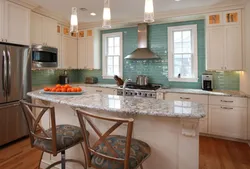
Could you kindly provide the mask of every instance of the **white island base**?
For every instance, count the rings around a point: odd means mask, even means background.
[[[199,119],[181,118],[173,118],[156,116],[138,115],[123,115],[116,113],[112,113],[100,111],[95,111],[84,109],[95,114],[106,115],[116,117],[130,117],[135,118],[133,134],[133,138],[141,140],[149,144],[152,152],[151,155],[143,164],[144,169],[199,169]],[[56,124],[70,124],[80,126],[78,120],[77,116],[73,109],[67,105],[57,104],[36,100],[37,104],[42,104],[55,106],[56,112]],[[80,160],[84,160],[83,154],[80,146],[76,146],[67,151],[66,152],[66,158],[71,158]],[[41,168],[45,168],[50,164],[60,159],[60,154],[56,157],[45,153],[42,160]],[[104,122],[94,121],[97,127],[104,133],[112,124],[102,123]],[[47,113],[40,123],[46,128],[50,128],[50,121]],[[126,135],[126,126],[122,126],[112,134]],[[67,165],[68,169],[81,169],[82,167],[77,164],[69,163]],[[90,140],[97,139],[95,132],[89,129],[90,135]]]

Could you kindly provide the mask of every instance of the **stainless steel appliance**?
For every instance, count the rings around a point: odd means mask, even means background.
[[[53,47],[46,46],[40,45],[32,45],[32,67],[35,68],[54,68],[58,67],[58,49]]]
[[[27,92],[31,91],[31,56],[29,48],[25,46],[10,45],[6,44],[0,43],[0,80],[1,78],[0,85],[0,146],[15,140],[24,136],[28,135],[28,131],[22,111],[18,102],[22,99],[29,100],[26,94]]]
[[[138,24],[138,48],[129,55],[124,58],[127,59],[142,60],[149,59],[160,59],[160,57],[158,56],[148,48],[148,25],[145,23],[141,23],[143,24]]]
[[[202,77],[202,88],[203,90],[212,91],[213,89],[213,76],[210,74],[203,74]]]
[[[117,91],[117,95],[124,96],[134,96],[141,97],[156,98],[156,90],[162,87],[160,86],[162,85],[156,84],[149,84],[146,86],[140,86],[135,83],[131,83],[131,82],[129,83],[125,83],[127,84],[125,88],[125,90],[121,89],[118,89]]]
[[[149,78],[147,76],[143,75],[139,75],[138,77],[137,75],[136,83],[137,85],[142,86],[147,86],[148,84]]]
[[[98,78],[96,77],[86,77],[85,79],[85,83],[88,84],[94,84],[98,83]]]

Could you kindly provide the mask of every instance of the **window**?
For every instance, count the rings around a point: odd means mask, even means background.
[[[123,52],[122,47],[123,49],[122,42],[122,32],[119,32],[117,33],[103,34],[103,56],[102,60],[103,64],[103,70],[102,68],[103,73],[102,74],[104,79],[113,79],[114,74],[119,76],[122,77],[123,73]]]
[[[190,82],[198,82],[198,68],[197,47],[197,25],[187,25],[185,26],[169,27],[168,30],[168,50],[169,48],[168,55],[168,71],[169,81]]]

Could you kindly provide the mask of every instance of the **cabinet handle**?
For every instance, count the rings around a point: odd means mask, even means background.
[[[229,103],[233,103],[234,101],[221,100],[221,102]]]
[[[179,97],[181,98],[179,99],[186,100],[190,100],[190,98]]]
[[[101,94],[102,90],[96,90],[96,92],[100,92]]]
[[[235,108],[224,107],[221,107],[221,109],[232,110]]]

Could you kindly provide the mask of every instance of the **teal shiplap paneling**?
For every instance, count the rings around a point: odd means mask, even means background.
[[[124,60],[123,65],[123,78],[130,78],[135,81],[137,75],[143,74],[149,76],[151,83],[159,83],[165,86],[175,87],[182,88],[192,88],[197,89],[201,88],[201,76],[205,71],[205,20],[194,20],[196,21],[191,21],[175,23],[171,23],[152,25],[149,26],[149,35],[148,39],[149,43],[149,48],[158,55],[162,59],[158,60]],[[198,70],[199,80],[197,83],[177,82],[168,82],[168,26],[174,26],[189,25],[191,24],[197,24],[198,32]],[[214,89],[239,90],[239,74],[236,72],[211,72],[214,76]],[[130,27],[128,28],[115,29],[109,30],[105,30],[101,32],[101,35],[107,33],[119,32],[123,32],[123,57],[125,57],[129,54],[133,52],[137,47],[137,27]],[[93,76],[98,77],[99,83],[115,84],[114,80],[106,79],[102,79],[102,70],[75,70],[68,76],[73,76],[71,82],[83,82],[85,76]],[[39,84],[39,82],[55,82],[57,78],[52,76],[58,76],[59,73],[56,70],[53,74],[49,71],[43,71],[41,72],[33,72],[33,79],[39,79],[39,76],[46,76],[49,78],[44,80],[38,81],[35,80],[34,84]],[[100,50],[100,55],[102,52]]]

